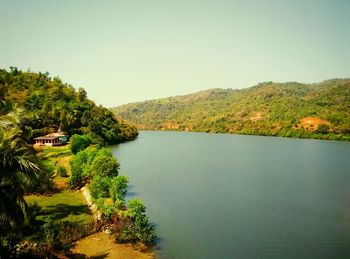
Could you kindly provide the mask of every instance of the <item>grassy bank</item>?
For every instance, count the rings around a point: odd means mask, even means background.
[[[87,203],[87,201],[81,190],[73,190],[69,189],[69,180],[72,174],[70,166],[70,161],[74,156],[71,151],[69,145],[58,147],[36,147],[36,151],[41,160],[44,165],[52,170],[52,175],[53,189],[44,195],[32,194],[25,196],[26,202],[30,205],[37,204],[40,208],[36,215],[33,224],[37,225],[37,230],[53,221],[57,223],[62,222],[79,223],[77,224],[89,225],[90,222],[94,222],[94,216]],[[146,252],[147,247],[133,246],[125,244],[116,244],[115,237],[99,232],[92,234],[81,234],[78,227],[78,238],[72,240],[80,239],[76,243],[68,242],[73,245],[71,251],[76,258],[88,258],[96,256],[99,258],[154,258],[153,253],[148,252],[146,253],[142,252],[143,248]],[[25,237],[26,240],[30,240],[35,242],[39,241],[42,235],[41,231],[34,233],[30,236]],[[67,172],[67,176],[61,176],[58,172],[58,167],[64,167]],[[77,236],[76,233],[71,233],[70,236]]]
[[[86,203],[85,199],[80,191],[63,190],[50,196],[46,196],[30,195],[25,197],[28,204],[37,203],[41,208],[41,210],[36,218],[37,220],[47,222],[49,217],[55,220],[62,220],[74,222],[79,222],[88,221],[92,219],[92,214],[89,208]]]

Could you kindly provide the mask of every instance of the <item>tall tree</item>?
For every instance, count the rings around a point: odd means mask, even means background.
[[[19,113],[15,110],[10,111],[12,107],[4,101],[0,101],[0,236],[4,236],[8,232],[13,230],[20,226],[25,221],[27,205],[24,199],[24,188],[29,185],[38,180],[41,172],[38,159],[32,146],[28,143],[24,133],[19,126],[20,120]]]

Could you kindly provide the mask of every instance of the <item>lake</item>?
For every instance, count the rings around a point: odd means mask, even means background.
[[[138,197],[145,203],[150,221],[156,224],[159,249],[155,253],[161,258],[334,258],[350,258],[350,143],[341,142],[235,135],[176,132],[141,131],[139,137],[135,140],[111,148],[121,165],[121,174],[129,176],[130,185],[128,198]]]

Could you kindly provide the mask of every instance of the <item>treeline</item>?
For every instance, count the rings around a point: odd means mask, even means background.
[[[118,118],[110,111],[104,107],[95,105],[95,103],[87,98],[87,92],[82,88],[76,89],[72,86],[62,82],[61,78],[55,77],[50,77],[49,73],[42,73],[24,72],[12,66],[9,71],[0,68],[0,100],[6,100],[14,103],[25,111],[25,119],[22,123],[26,128],[31,130],[33,137],[47,134],[59,130],[66,131],[69,135],[78,134],[88,134],[95,142],[103,144],[114,144],[133,139],[137,137],[138,133],[135,127]]]
[[[259,84],[253,87],[240,90],[226,89],[212,89],[188,95],[165,98],[123,105],[112,109],[114,113],[128,121],[136,124],[140,129],[163,130],[181,130],[220,133],[228,133],[262,135],[343,140],[350,140],[350,79],[334,79],[315,84],[303,84],[294,82],[284,83],[278,83],[268,82]],[[305,124],[304,118],[310,118]]]

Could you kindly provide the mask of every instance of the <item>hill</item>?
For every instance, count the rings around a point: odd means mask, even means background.
[[[9,71],[0,68],[0,101],[5,100],[21,108],[25,113],[23,124],[27,129],[31,131],[33,137],[57,131],[59,127],[62,131],[67,131],[69,135],[76,134],[88,134],[98,142],[105,144],[113,144],[136,138],[138,134],[136,127],[129,124],[116,116],[110,111],[104,107],[95,105],[95,103],[87,98],[87,92],[82,88],[76,89],[72,86],[63,82],[57,77],[51,78],[48,73],[41,73],[23,72],[12,66]]]
[[[310,84],[304,84],[295,82],[281,83],[265,82],[252,87],[240,90],[228,89],[212,89],[187,95],[159,99],[127,104],[111,109],[114,113],[128,121],[136,124],[139,129],[164,130],[177,130],[222,133],[230,133],[277,136],[345,140],[350,140],[350,79],[332,79],[320,83]]]

